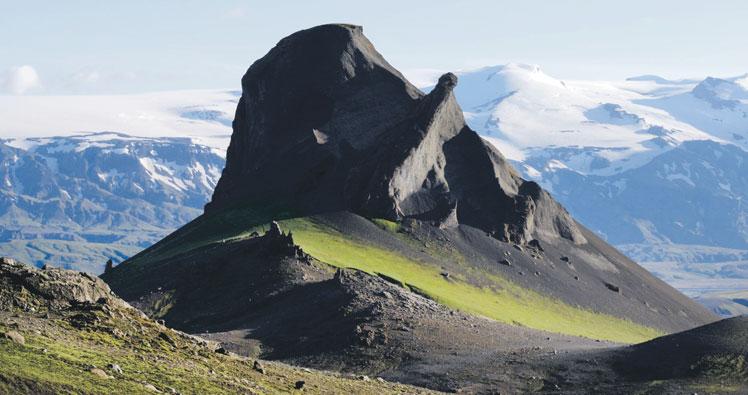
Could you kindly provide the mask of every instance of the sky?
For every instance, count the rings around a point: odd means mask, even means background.
[[[316,1],[183,0],[75,1],[0,0],[0,94],[81,94],[126,93],[186,89],[238,88],[241,76],[252,63],[286,35],[318,24],[340,22],[364,25],[364,32],[386,58],[417,84],[423,85],[438,71],[455,71],[513,62],[538,64],[546,74],[563,79],[614,80],[642,74],[654,74],[670,78],[728,77],[748,73],[748,51],[744,40],[748,35],[748,1],[651,0],[443,1],[438,0]]]

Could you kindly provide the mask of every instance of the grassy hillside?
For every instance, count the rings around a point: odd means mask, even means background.
[[[431,263],[405,256],[372,242],[358,239],[342,233],[312,217],[294,217],[292,213],[275,210],[262,210],[237,209],[211,218],[201,217],[154,247],[135,257],[129,264],[139,267],[208,244],[229,242],[247,237],[254,231],[262,232],[272,218],[287,218],[280,221],[283,228],[292,231],[295,240],[305,251],[319,260],[336,267],[356,268],[374,274],[381,274],[397,280],[414,290],[452,308],[499,321],[559,333],[625,343],[641,342],[662,335],[660,331],[609,315],[598,313],[570,305],[519,286],[498,275],[482,271],[469,265],[462,265],[462,274],[456,274],[447,279],[440,274],[440,268]],[[416,247],[419,242],[397,232],[399,224],[377,219],[374,223],[384,232],[393,234]],[[447,259],[461,261],[468,260],[452,251],[440,251],[437,245],[426,248],[419,247],[433,257],[435,261]],[[485,285],[478,286],[465,280],[465,275],[480,279]]]
[[[143,316],[140,312],[114,299],[69,303],[57,291],[78,299],[88,290],[96,289],[96,285],[74,271],[59,280],[40,270],[27,285],[23,286],[0,282],[3,299],[0,304],[0,394],[131,394],[154,393],[209,394],[241,393],[262,394],[295,393],[298,382],[303,381],[304,393],[336,393],[341,394],[364,393],[426,393],[430,391],[402,385],[292,367],[284,364],[261,361],[263,372],[255,368],[255,360],[216,351],[216,344],[169,329]],[[70,285],[69,279],[79,280],[83,286]],[[40,289],[26,288],[28,284],[40,285]],[[13,276],[6,276],[6,280],[15,281]]]
[[[455,309],[507,323],[511,323],[552,332],[626,343],[634,343],[651,339],[662,334],[656,330],[608,315],[600,314],[571,306],[529,290],[522,288],[499,276],[487,273],[478,273],[493,285],[488,287],[477,287],[453,275],[446,279],[436,267],[419,262],[360,240],[349,237],[335,230],[320,224],[309,218],[299,218],[280,222],[281,226],[292,231],[296,242],[309,254],[322,261],[337,267],[355,268],[374,274],[383,274],[443,304]],[[388,229],[394,228],[391,224]]]
[[[142,347],[123,347],[123,342],[109,334],[93,332],[77,333],[73,330],[57,330],[43,334],[25,333],[26,345],[20,345],[7,340],[0,340],[0,394],[25,393],[76,394],[154,393],[149,384],[162,392],[170,393],[172,388],[183,394],[251,393],[256,394],[294,393],[296,381],[305,380],[305,393],[384,393],[398,393],[429,392],[411,387],[374,381],[364,381],[275,363],[263,362],[267,374],[261,374],[252,368],[253,361],[218,354],[205,348],[191,347],[175,348],[160,338],[143,339]],[[124,373],[117,374],[106,367],[111,363],[118,364]],[[90,371],[93,365],[106,372],[109,377],[102,377]],[[0,326],[0,331],[7,331],[6,327]]]

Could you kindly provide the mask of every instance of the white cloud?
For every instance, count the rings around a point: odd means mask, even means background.
[[[27,93],[36,89],[41,88],[41,81],[37,72],[32,66],[26,65],[18,67],[14,67],[6,71],[3,86],[3,91],[7,93],[18,95]]]

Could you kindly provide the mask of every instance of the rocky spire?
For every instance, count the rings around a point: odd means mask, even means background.
[[[564,209],[536,184],[522,180],[503,156],[467,126],[453,92],[459,78],[451,73],[444,74],[430,93],[425,95],[415,88],[379,54],[364,36],[362,27],[348,25],[324,25],[296,33],[283,39],[264,57],[253,64],[242,79],[242,97],[238,105],[226,167],[206,212],[239,204],[281,204],[301,213],[350,210],[364,215],[398,220],[412,218],[433,222],[441,227],[465,224],[480,228],[500,239],[523,243],[538,237],[562,237],[578,243],[585,241],[576,224]]]

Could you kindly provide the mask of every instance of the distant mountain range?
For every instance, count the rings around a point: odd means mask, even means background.
[[[204,90],[104,96],[0,96],[0,223],[0,254],[15,257],[36,265],[49,264],[100,273],[108,259],[119,262],[147,247],[198,215],[209,198],[223,169],[238,92],[229,90]]]
[[[562,81],[546,75],[536,66],[510,64],[458,73],[460,81],[455,91],[470,126],[499,148],[526,178],[536,180],[570,210],[580,221],[675,286],[694,295],[710,289],[728,290],[748,287],[748,212],[741,201],[748,193],[748,177],[745,168],[748,157],[748,77],[672,81],[658,76],[641,76],[622,81]],[[99,272],[108,257],[120,260],[144,248],[200,213],[220,175],[239,93],[234,90],[213,90],[110,96],[0,96],[0,156],[3,188],[0,192],[0,252],[31,262],[53,261],[65,266]]]
[[[100,273],[107,259],[122,260],[134,254],[198,215],[220,176],[224,161],[223,157],[208,147],[192,143],[189,139],[167,138],[139,138],[113,133],[96,133],[69,137],[17,139],[0,142],[0,181],[3,187],[0,192],[0,249],[3,255],[13,256],[41,265],[45,263]]]
[[[461,73],[456,93],[471,126],[499,148],[526,177],[540,182],[583,223],[666,280],[684,290],[696,292],[711,288],[724,289],[748,287],[748,210],[742,202],[748,191],[748,76],[724,79],[713,78],[672,81],[656,76],[641,76],[618,82],[558,80],[543,73],[538,66],[510,64]]]

